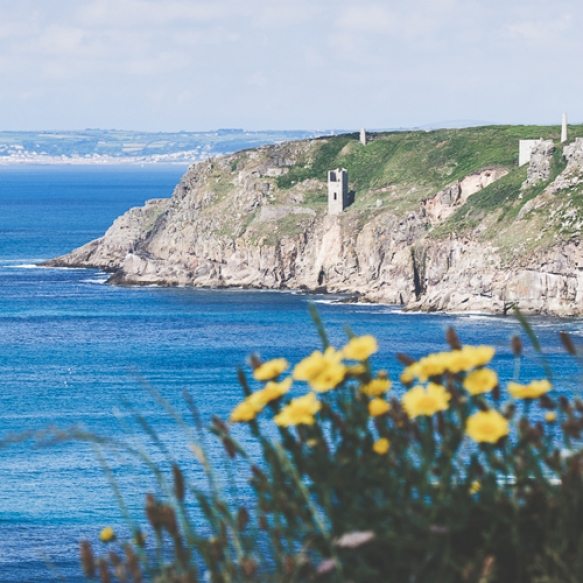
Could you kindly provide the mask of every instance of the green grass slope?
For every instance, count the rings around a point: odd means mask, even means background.
[[[359,142],[357,134],[348,134],[320,140],[321,144],[290,168],[289,173],[276,179],[279,189],[286,190],[307,179],[326,180],[327,170],[342,166],[348,170],[350,186],[356,193],[355,210],[368,208],[380,198],[384,208],[401,213],[417,208],[420,201],[431,196],[444,187],[472,172],[491,166],[500,166],[512,170],[518,168],[518,140],[540,138],[559,140],[560,126],[485,126],[473,128],[373,134],[372,139],[364,148]],[[497,206],[499,198],[505,199],[520,186],[517,174],[504,182],[509,192],[493,195],[492,203]],[[583,136],[583,126],[570,126],[571,137]],[[325,202],[325,193],[321,193],[321,202]]]

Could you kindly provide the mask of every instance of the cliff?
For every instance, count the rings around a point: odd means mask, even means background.
[[[579,243],[583,221],[583,139],[577,138],[563,148],[556,142],[557,127],[487,127],[481,128],[376,134],[366,146],[360,145],[357,134],[266,146],[194,164],[185,174],[170,199],[157,199],[118,218],[103,237],[45,265],[97,267],[113,272],[108,283],[120,285],[177,285],[222,287],[233,286],[349,292],[361,300],[399,304],[409,310],[474,310],[503,313],[516,303],[524,312],[563,315],[583,315],[583,254]],[[351,186],[356,192],[356,202],[339,216],[327,215],[326,170],[337,167],[347,167]],[[529,166],[517,168],[518,138],[545,137],[534,152]],[[570,132],[583,136],[583,127],[575,127]]]

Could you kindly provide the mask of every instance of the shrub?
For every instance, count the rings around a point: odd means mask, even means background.
[[[499,385],[496,372],[489,366],[495,350],[487,346],[462,346],[452,329],[447,333],[451,351],[431,354],[417,361],[398,354],[404,367],[398,392],[385,372],[373,370],[372,358],[378,348],[373,336],[352,337],[340,351],[330,345],[318,320],[323,349],[312,353],[292,368],[283,357],[263,363],[252,358],[253,376],[261,388],[252,392],[243,370],[238,374],[246,397],[233,411],[228,424],[214,417],[210,429],[232,458],[246,459],[251,493],[249,505],[237,507],[211,478],[208,492],[193,487],[176,465],[173,470],[173,493],[165,501],[146,495],[145,514],[155,534],[154,548],[149,550],[139,530],[133,543],[123,543],[123,556],[115,551],[95,560],[90,543],[84,540],[80,554],[86,575],[104,581],[153,581],[158,583],[206,581],[217,583],[248,581],[351,581],[356,583],[449,582],[549,583],[579,581],[583,566],[583,451],[578,444],[583,424],[583,401],[554,397],[552,384],[545,378]],[[232,436],[232,423],[245,424],[260,447],[261,459],[254,461]],[[199,442],[190,446],[212,478],[211,463]],[[210,535],[196,529],[191,516],[196,507],[205,517]],[[288,398],[293,382],[307,388],[303,396]],[[512,343],[517,360],[522,356],[519,341]],[[576,353],[568,336],[562,335],[569,352]],[[115,540],[114,532],[104,531],[101,539]],[[531,422],[535,409],[543,421]],[[277,431],[280,439],[268,437]]]

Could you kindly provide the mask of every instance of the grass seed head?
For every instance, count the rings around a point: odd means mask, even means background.
[[[237,521],[238,529],[243,531],[246,527],[249,521],[249,513],[245,507],[241,507],[238,512],[237,517]]]
[[[131,545],[127,544],[123,546],[124,548],[126,559],[126,565],[129,572],[133,580],[133,583],[139,583],[142,581],[143,577],[138,557]]]
[[[100,558],[98,563],[99,569],[99,577],[101,583],[111,583],[112,581],[111,574],[107,562],[104,558]]]
[[[185,489],[184,478],[182,472],[179,467],[174,463],[172,467],[173,472],[174,488],[174,492],[177,499],[181,502],[183,502],[185,497]]]
[[[145,510],[147,518],[151,525],[153,529],[157,532],[161,531],[162,525],[160,511],[160,506],[151,493],[146,494],[146,503]]]
[[[95,575],[95,560],[90,542],[84,539],[81,543],[80,554],[82,567],[85,574],[88,578],[93,578]]]

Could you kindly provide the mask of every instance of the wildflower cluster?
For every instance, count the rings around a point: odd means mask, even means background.
[[[352,337],[341,349],[330,346],[323,332],[324,346],[293,365],[282,357],[263,362],[253,359],[254,391],[242,370],[239,377],[246,397],[232,410],[228,424],[214,418],[211,430],[221,441],[232,464],[246,464],[253,495],[245,506],[238,506],[214,489],[206,495],[190,487],[214,534],[209,540],[190,529],[183,485],[172,506],[148,497],[146,514],[157,535],[167,534],[174,542],[176,559],[157,572],[158,582],[200,581],[202,563],[211,583],[238,581],[357,581],[363,583],[414,581],[433,583],[524,583],[576,581],[583,568],[583,451],[578,445],[583,429],[583,402],[560,396],[549,379],[515,379],[502,386],[492,365],[496,350],[489,346],[463,346],[452,329],[447,336],[451,350],[433,353],[416,360],[398,354],[404,367],[398,382],[393,383],[385,370],[373,371],[372,360],[379,348],[373,336]],[[233,436],[245,427],[261,447],[261,459],[253,461]],[[211,464],[199,443],[190,445],[208,472]],[[517,363],[522,359],[520,342],[513,343]],[[110,540],[113,533],[103,530],[102,540]],[[178,521],[173,508],[183,513]]]

